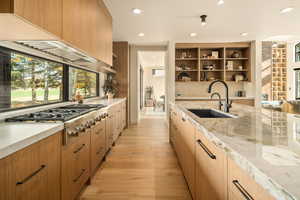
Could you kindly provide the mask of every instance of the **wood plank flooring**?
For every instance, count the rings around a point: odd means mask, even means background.
[[[90,184],[79,199],[83,200],[191,200],[187,186],[173,150],[169,143],[168,135],[168,131],[165,120],[160,117],[153,117],[151,118],[143,118],[139,124],[126,129],[118,140],[116,145],[112,150],[105,161],[92,180]]]

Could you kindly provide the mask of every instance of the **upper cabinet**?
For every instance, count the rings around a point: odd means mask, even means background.
[[[62,33],[62,4],[63,0],[46,0],[42,1],[38,0],[12,0],[13,10],[14,13],[19,16],[22,17],[27,20],[33,24],[38,26],[59,37],[61,37]]]
[[[12,13],[16,15],[18,19],[23,19],[29,24],[39,28],[41,32],[46,32],[50,33],[59,40],[63,41],[70,45],[103,62],[109,65],[112,65],[112,18],[108,10],[102,0],[23,0],[1,0],[0,7],[0,13]],[[13,32],[20,31],[26,33],[31,32],[18,25],[16,30],[11,31]],[[16,38],[16,40],[24,40],[24,38]]]
[[[62,38],[66,41],[87,52],[92,56],[112,66],[112,18],[109,13],[107,9],[102,1],[94,0],[85,1],[83,0],[63,0],[63,34]]]

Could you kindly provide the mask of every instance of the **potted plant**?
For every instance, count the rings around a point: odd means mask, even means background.
[[[106,96],[107,94],[108,99],[112,99],[116,94],[118,90],[117,87],[118,86],[117,81],[113,79],[113,75],[112,74],[108,74],[107,76],[107,80],[105,80],[105,82],[103,86],[103,89]]]

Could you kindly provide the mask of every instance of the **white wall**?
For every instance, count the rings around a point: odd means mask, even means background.
[[[300,42],[299,41],[297,42],[289,42],[287,46],[287,65],[288,69],[287,74],[287,82],[288,80],[287,87],[288,90],[287,95],[287,99],[290,100],[295,100],[295,81],[294,68],[300,68],[300,62],[295,63],[295,45]]]

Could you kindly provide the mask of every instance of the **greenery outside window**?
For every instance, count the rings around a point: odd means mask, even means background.
[[[85,98],[89,98],[99,96],[97,88],[98,88],[98,75],[97,73],[84,70],[72,67],[70,67],[69,70],[69,100],[73,100],[75,97],[75,95],[79,94],[81,95]]]
[[[99,96],[99,73],[77,68],[54,61],[29,55],[5,48],[0,47],[0,112],[49,104],[72,100],[75,94],[79,93],[86,98]]]
[[[295,62],[300,62],[300,44],[299,42],[296,46],[295,44]]]

